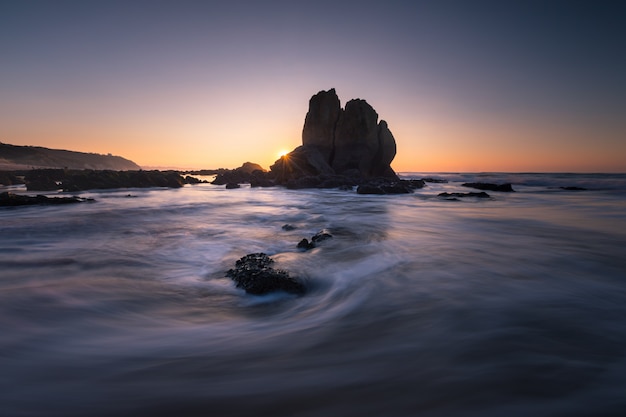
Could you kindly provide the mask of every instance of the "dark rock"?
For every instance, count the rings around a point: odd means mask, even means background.
[[[410,188],[415,189],[420,189],[426,186],[425,180],[422,179],[418,180],[412,179],[414,180],[402,180],[403,183],[407,184]]]
[[[316,146],[304,145],[298,147],[288,154],[283,156],[274,163],[270,168],[272,175],[278,184],[284,185],[293,180],[298,180],[304,177],[314,177],[325,174],[330,175],[334,174],[334,170],[330,166],[320,150]]]
[[[0,206],[9,207],[32,205],[56,205],[77,203],[86,202],[93,202],[93,199],[83,198],[75,196],[69,197],[49,197],[41,195],[34,196],[18,195],[8,192],[2,192],[0,195]]]
[[[225,185],[226,190],[227,189],[235,189],[240,188],[240,186],[239,184],[235,182],[236,183],[230,183],[230,182]]]
[[[316,235],[312,236],[311,241],[315,244],[319,243],[326,240],[330,239],[333,237],[328,230],[324,229],[314,234]]]
[[[191,184],[191,185],[203,183],[208,183],[208,181],[199,179],[188,175],[184,177],[184,182],[187,184]]]
[[[506,192],[515,192],[510,183],[500,184],[486,183],[482,183],[465,183],[461,186],[472,188],[483,190],[491,191]]]
[[[586,188],[574,186],[567,186],[563,187],[558,187],[561,189],[569,191],[587,191],[588,189]]]
[[[21,171],[0,171],[0,185],[8,186],[13,185],[24,184],[24,173]]]
[[[297,227],[293,225],[289,224],[284,224],[282,227],[283,230],[287,231],[291,231],[296,229]]]
[[[423,187],[424,183],[420,180],[407,181],[407,180],[390,181],[384,178],[380,178],[359,185],[357,189],[357,194],[403,194],[412,193],[414,189]]]
[[[451,193],[446,192],[438,194],[439,197],[441,197],[454,201],[458,201],[458,198],[472,197],[477,198],[491,198],[491,196],[485,192],[475,192],[461,193],[455,192]]]
[[[359,185],[357,188],[357,194],[369,194],[380,195],[385,194],[385,192],[381,187],[377,185],[363,184],[364,185]]]
[[[316,247],[314,243],[313,242],[309,242],[306,238],[304,238],[297,244],[297,248],[299,249],[308,250],[312,249]]]
[[[40,169],[28,171],[25,177],[25,182],[28,190],[45,191],[52,191],[60,189],[64,191],[74,192],[95,189],[138,188],[158,187],[179,188],[184,185],[184,179],[177,171],[117,171],[105,170],[99,171],[87,170]]]
[[[311,241],[306,239],[302,239],[297,245],[297,249],[309,250],[315,248],[320,243],[333,237],[331,233],[328,230],[324,229],[315,234],[315,235],[311,237]]]
[[[215,185],[225,185],[229,183],[235,183],[239,184],[244,183],[249,183],[257,181],[257,186],[260,182],[260,181],[266,178],[265,171],[261,166],[255,163],[245,162],[242,166],[233,170],[223,169],[218,170],[216,177],[211,183]]]
[[[321,91],[310,99],[302,135],[302,145],[278,160],[270,168],[270,173],[277,183],[295,188],[335,188],[349,184],[335,179],[331,182],[307,180],[299,181],[305,177],[316,177],[337,175],[358,180],[381,177],[398,181],[398,177],[389,165],[396,155],[396,142],[385,120],[378,121],[378,113],[363,99],[350,100],[342,111],[335,89],[327,91]]]
[[[276,185],[274,181],[270,179],[263,177],[253,177],[249,180],[251,188],[262,187],[273,187]]]
[[[386,194],[405,194],[413,192],[413,189],[411,188],[407,185],[400,183],[392,183],[394,184],[382,185],[380,187],[383,191]]]
[[[432,183],[448,183],[448,180],[446,179],[441,179],[429,177],[425,178],[423,178],[422,181]]]
[[[253,253],[245,256],[236,261],[235,268],[227,271],[226,276],[232,279],[238,288],[242,288],[248,293],[258,295],[276,291],[283,291],[294,294],[303,294],[306,289],[302,283],[290,276],[287,271],[271,268],[274,260],[264,253]]]

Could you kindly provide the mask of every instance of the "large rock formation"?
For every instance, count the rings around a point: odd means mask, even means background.
[[[270,169],[277,183],[283,184],[306,177],[325,176],[340,176],[359,180],[380,177],[394,180],[398,179],[390,164],[396,153],[395,139],[384,120],[378,120],[378,114],[365,100],[355,99],[346,103],[345,109],[341,108],[335,89],[320,91],[309,100],[309,109],[305,119],[302,136],[302,145],[275,162]]]

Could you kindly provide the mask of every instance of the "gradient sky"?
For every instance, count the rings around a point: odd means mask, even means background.
[[[301,144],[301,133],[310,95],[335,87],[343,105],[351,98],[365,98],[387,122],[397,141],[398,153],[392,165],[396,171],[517,171],[626,172],[626,2],[616,1],[337,1],[60,1],[0,0],[0,142],[21,145],[33,145],[125,156],[145,167],[234,168],[249,160],[269,168],[281,150],[290,150]]]

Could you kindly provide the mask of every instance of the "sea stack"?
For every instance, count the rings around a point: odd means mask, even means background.
[[[396,141],[384,120],[379,121],[377,112],[363,99],[354,99],[347,102],[345,108],[341,108],[340,101],[334,88],[327,91],[321,91],[311,97],[302,133],[302,145],[278,160],[271,166],[271,172],[278,183],[285,183],[305,177],[332,176],[337,175],[346,177],[363,179],[382,178],[397,180],[398,178],[390,165],[396,153]]]

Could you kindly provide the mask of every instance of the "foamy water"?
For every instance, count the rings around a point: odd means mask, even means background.
[[[180,189],[116,190],[80,194],[98,201],[69,206],[0,208],[0,416],[202,415],[221,416],[619,416],[626,407],[626,175],[516,174],[414,174],[449,179],[447,184],[431,184],[411,195],[369,196],[335,190],[235,189],[203,184]],[[283,268],[304,280],[310,290],[303,298],[279,293],[259,297],[244,294],[224,275],[239,257],[251,252],[266,252]],[[473,191],[459,185],[464,181],[511,182],[518,193],[489,192],[493,199],[442,200],[437,193]],[[309,252],[298,252],[295,244],[322,229],[328,229],[335,237]],[[589,191],[564,191],[559,186],[580,186]],[[284,223],[296,226],[296,230],[282,230]]]

